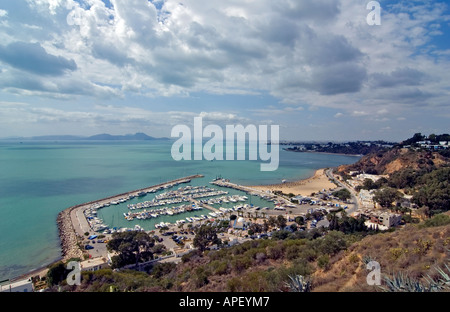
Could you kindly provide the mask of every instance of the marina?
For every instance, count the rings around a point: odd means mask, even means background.
[[[60,237],[63,259],[69,259],[72,257],[79,257],[81,252],[77,247],[77,237],[83,237],[84,233],[95,232],[108,231],[109,227],[97,214],[99,209],[115,205],[119,205],[137,197],[141,197],[159,190],[167,189],[183,183],[189,183],[192,179],[204,177],[198,174],[170,181],[149,187],[136,190],[85,203],[70,207],[62,211],[58,214],[57,221]]]
[[[247,194],[232,194],[220,188],[231,186],[215,180],[209,183],[214,186],[196,185],[189,185],[193,177],[189,177],[125,194],[118,195],[113,198],[101,200],[83,205],[83,218],[87,223],[83,225],[78,215],[77,218],[81,232],[93,231],[97,233],[108,234],[136,229],[137,227],[143,230],[159,229],[167,227],[178,226],[182,224],[211,219],[222,218],[226,215],[235,212],[265,210],[271,209],[267,206],[272,201],[274,206],[280,204],[273,196],[252,190],[236,187],[234,188]],[[126,211],[121,213],[121,217],[133,224],[129,226],[119,226],[105,222],[98,213],[100,209],[112,206],[118,206],[113,210],[122,209],[126,204]],[[250,199],[256,196],[268,204],[263,208],[252,204]],[[144,201],[140,201],[140,199],[150,194],[154,198]],[[192,214],[205,209],[209,210],[200,215]],[[181,183],[189,184],[175,189],[173,189]],[[140,220],[141,224],[131,222]],[[116,223],[113,214],[112,223]],[[135,202],[126,203],[132,200]],[[199,175],[194,177],[203,177]]]

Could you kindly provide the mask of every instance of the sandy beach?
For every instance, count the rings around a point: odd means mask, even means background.
[[[251,188],[257,189],[263,191],[281,191],[286,194],[292,193],[295,195],[310,196],[312,193],[320,191],[324,189],[327,190],[335,188],[336,186],[334,183],[330,182],[328,178],[325,173],[325,169],[318,169],[313,176],[307,179],[290,182],[283,183],[279,184],[267,185],[251,186]]]

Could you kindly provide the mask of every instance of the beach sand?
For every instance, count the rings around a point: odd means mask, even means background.
[[[279,184],[267,185],[252,186],[250,187],[258,190],[265,191],[269,190],[273,192],[274,191],[280,191],[286,194],[292,193],[295,195],[310,196],[312,193],[322,191],[323,189],[327,190],[336,188],[335,184],[329,181],[329,180],[325,173],[325,169],[318,169],[313,176],[307,179],[290,182],[283,183]]]

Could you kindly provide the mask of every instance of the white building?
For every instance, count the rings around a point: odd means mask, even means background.
[[[402,217],[400,214],[396,214],[389,211],[378,211],[372,210],[364,213],[364,215],[369,219],[365,223],[367,227],[373,228],[377,228],[381,230],[386,230],[401,223]]]
[[[244,218],[240,217],[236,219],[234,223],[233,228],[238,229],[244,229],[247,225],[247,223]]]
[[[379,175],[369,174],[364,173],[356,176],[356,179],[360,181],[364,181],[365,179],[369,179],[375,182],[383,176]]]
[[[32,279],[27,279],[23,280],[20,280],[12,282],[8,281],[5,282],[0,284],[0,292],[32,292],[34,291],[33,284],[31,280]]]
[[[81,271],[95,271],[108,267],[108,263],[106,259],[102,257],[97,257],[99,258],[95,258],[83,261],[80,265],[81,265]]]
[[[363,208],[374,208],[375,206],[373,199],[374,195],[373,190],[367,190],[361,189],[358,196]]]

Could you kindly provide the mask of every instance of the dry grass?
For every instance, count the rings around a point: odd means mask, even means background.
[[[415,226],[410,226],[392,233],[379,234],[367,237],[353,245],[344,252],[339,253],[330,263],[331,270],[324,272],[316,272],[313,277],[314,283],[314,291],[380,291],[377,287],[367,285],[366,278],[370,270],[366,269],[362,259],[369,257],[379,262],[382,274],[390,275],[398,271],[408,272],[410,276],[420,278],[428,274],[432,277],[436,275],[435,267],[444,263],[448,257],[450,226],[445,226],[430,228],[420,229]]]

